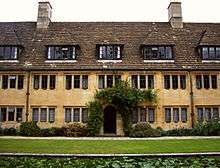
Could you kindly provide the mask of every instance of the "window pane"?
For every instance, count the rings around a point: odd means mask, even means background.
[[[17,57],[17,47],[11,47],[11,52],[10,59],[16,59]]]
[[[181,120],[183,123],[187,122],[187,108],[181,108]]]
[[[17,108],[16,111],[16,121],[18,122],[22,122],[22,110],[24,109],[20,108]]]
[[[9,76],[9,84],[10,88],[16,88],[16,76]]]
[[[208,48],[207,47],[203,47],[202,49],[202,53],[203,59],[208,59],[209,55],[208,57]]]
[[[170,75],[164,75],[164,88],[166,89],[170,89]]]
[[[106,47],[104,46],[100,46],[99,51],[99,58],[102,59],[106,59],[106,55],[107,55],[106,51]]]
[[[170,123],[171,121],[171,109],[169,108],[165,108],[165,121],[166,123]]]
[[[4,47],[4,58],[6,59],[10,59],[11,52],[11,48],[9,47]]]
[[[145,108],[141,108],[140,111],[140,122],[146,122],[146,109]]]
[[[166,47],[166,59],[172,59],[173,58],[172,53],[172,48],[170,47]]]
[[[151,47],[147,47],[145,48],[144,49],[144,59],[151,59],[152,55],[152,52]]]
[[[47,75],[42,75],[41,88],[43,89],[47,89],[48,77]]]
[[[23,89],[24,79],[24,75],[19,75],[18,78],[18,89]]]
[[[217,75],[211,75],[212,88],[215,89],[217,89]]]
[[[74,88],[80,88],[80,75],[74,75]]]
[[[107,87],[109,88],[113,87],[113,75],[107,75]]]
[[[150,123],[154,123],[155,121],[155,110],[153,108],[149,108],[148,111],[148,120]]]
[[[219,59],[220,59],[220,47],[216,47],[216,58]]]
[[[5,122],[6,120],[6,118],[7,108],[1,108],[1,120],[0,121]]]
[[[16,108],[8,108],[8,121],[14,121],[15,109]]]
[[[179,108],[173,108],[173,119],[174,123],[178,123],[179,121]]]
[[[197,113],[198,121],[199,122],[203,122],[203,108],[198,108],[197,111],[198,115]]]
[[[209,58],[211,59],[215,59],[215,48],[213,47],[209,47]]]
[[[105,86],[105,76],[103,75],[99,75],[98,87],[99,89],[103,89]]]
[[[4,47],[0,47],[0,58],[1,60],[4,59]]]
[[[182,89],[186,89],[186,76],[184,75],[180,75],[180,88]]]
[[[82,123],[87,123],[88,121],[88,109],[86,108],[82,108]]]
[[[217,108],[213,108],[213,119],[215,119],[219,120],[219,109]]]
[[[56,85],[56,76],[54,75],[50,75],[50,84],[49,85],[51,90],[55,89]]]
[[[138,108],[137,108],[133,110],[132,109],[131,120],[132,124],[134,124],[138,122]]]
[[[67,60],[71,59],[75,59],[75,47],[73,46],[58,46],[52,47],[53,46],[49,47],[48,48],[48,59],[66,60],[69,59]]]
[[[159,58],[164,59],[165,59],[165,47],[159,47]]]
[[[197,89],[201,89],[202,87],[202,79],[201,75],[196,75],[196,87]]]
[[[48,47],[48,59],[55,59],[55,48],[53,47]]]
[[[36,122],[38,122],[39,118],[39,109],[37,108],[33,108],[32,120]]]
[[[211,108],[205,108],[205,117],[206,121],[210,121],[211,119]]]
[[[74,108],[73,111],[73,122],[79,122],[80,120],[80,109],[78,108]]]
[[[140,88],[146,88],[146,76],[144,75],[140,75]]]
[[[55,108],[49,108],[49,122],[54,122],[55,120]]]
[[[66,75],[66,89],[69,90],[72,88],[72,76],[70,75]]]
[[[176,75],[172,75],[172,85],[173,89],[178,89],[178,76]]]
[[[8,75],[3,75],[2,80],[2,89],[7,89],[8,87]]]
[[[45,108],[41,108],[41,112],[40,119],[41,122],[46,122],[47,120],[47,109]]]
[[[71,122],[71,108],[65,108],[65,122]]]
[[[115,75],[115,85],[118,85],[121,80],[121,75]]]
[[[159,59],[159,51],[158,47],[153,47],[151,48],[152,52],[152,59]]]
[[[82,78],[82,89],[88,89],[88,75],[83,75]]]
[[[211,88],[210,87],[209,75],[203,75],[204,84],[204,88],[207,89]]]
[[[137,75],[132,75],[132,88],[138,88],[138,79]]]
[[[152,75],[148,75],[148,89],[154,89],[154,76]]]
[[[39,75],[34,75],[34,87],[33,85],[34,89],[39,89],[40,77]]]

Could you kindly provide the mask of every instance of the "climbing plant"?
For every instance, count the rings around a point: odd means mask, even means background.
[[[91,136],[97,135],[99,132],[104,120],[104,114],[103,107],[107,105],[113,105],[116,109],[121,115],[123,123],[123,127],[125,135],[128,135],[130,131],[131,124],[130,123],[131,112],[136,108],[139,103],[147,101],[152,103],[157,101],[157,93],[152,90],[142,90],[130,87],[128,81],[120,81],[118,84],[111,88],[107,88],[102,90],[97,91],[94,97],[94,100],[88,103],[89,115],[88,127],[88,131]]]

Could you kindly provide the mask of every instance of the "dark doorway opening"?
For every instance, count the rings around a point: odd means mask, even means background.
[[[104,110],[104,133],[107,134],[105,133],[110,134],[116,134],[116,109],[112,106],[107,106]]]

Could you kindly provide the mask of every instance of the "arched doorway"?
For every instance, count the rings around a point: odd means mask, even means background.
[[[108,135],[108,133],[112,134],[116,134],[116,109],[112,106],[107,106],[104,110],[104,131],[105,135],[107,133]]]

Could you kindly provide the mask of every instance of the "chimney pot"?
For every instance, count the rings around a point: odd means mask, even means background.
[[[38,7],[38,11],[37,26],[38,29],[44,29],[48,28],[51,21],[52,13],[52,7],[50,3],[51,2],[47,2],[43,1],[45,2],[39,2],[38,5],[39,3]]]

